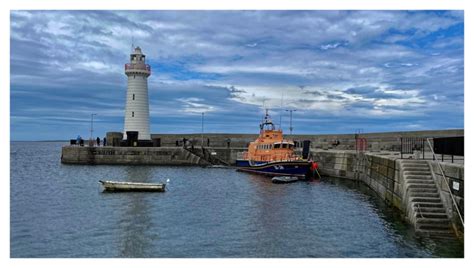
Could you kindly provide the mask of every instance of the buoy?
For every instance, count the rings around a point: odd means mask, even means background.
[[[317,162],[312,162],[311,165],[310,169],[312,172],[314,178],[316,173],[318,176],[320,180],[321,178],[321,177],[317,169],[318,169],[318,166]]]

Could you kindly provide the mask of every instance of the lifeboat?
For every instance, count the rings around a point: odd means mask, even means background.
[[[303,159],[294,152],[295,143],[291,140],[283,138],[283,133],[281,129],[276,130],[267,110],[264,119],[260,125],[260,132],[258,138],[249,144],[247,151],[240,155],[236,161],[237,170],[274,176],[304,176],[309,173],[311,167],[313,162],[307,159]]]

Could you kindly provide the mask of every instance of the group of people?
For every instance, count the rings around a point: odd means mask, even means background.
[[[187,139],[183,137],[181,140],[176,140],[175,145],[176,143],[176,147],[181,146],[183,146],[185,149],[188,145],[190,146],[193,148],[194,148],[194,144],[197,144],[197,140],[193,139]],[[225,140],[226,143],[228,148],[230,148],[231,140],[230,138],[229,138]],[[210,145],[210,140],[211,139],[207,138],[207,147],[211,146]]]
[[[106,146],[107,144],[107,140],[105,136],[102,141],[98,136],[95,141],[96,142],[94,145],[94,141],[91,139],[89,142],[89,146],[101,146],[101,140],[102,142],[102,146]],[[83,146],[84,146],[84,141],[80,135],[78,135],[76,139],[76,145]]]

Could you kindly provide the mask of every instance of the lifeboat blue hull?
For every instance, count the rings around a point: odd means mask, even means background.
[[[304,176],[307,174],[310,167],[310,163],[306,161],[290,161],[268,162],[251,162],[247,160],[236,160],[237,170],[267,175],[282,176],[280,175],[295,176]]]

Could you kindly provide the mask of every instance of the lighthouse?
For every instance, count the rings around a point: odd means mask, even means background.
[[[149,65],[145,63],[145,56],[142,52],[140,47],[136,47],[130,55],[130,62],[125,65],[125,73],[128,78],[125,115],[124,132],[123,138],[127,140],[127,131],[131,131],[138,132],[138,140],[150,140],[151,138],[150,134],[149,113],[148,86],[147,80],[151,73],[151,69]]]

